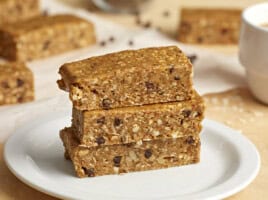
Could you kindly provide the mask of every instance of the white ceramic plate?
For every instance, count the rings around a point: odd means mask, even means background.
[[[71,162],[65,160],[63,156],[64,150],[58,134],[59,130],[70,123],[70,113],[64,113],[56,114],[54,113],[27,124],[19,129],[10,137],[5,146],[4,153],[5,160],[10,170],[21,180],[32,187],[43,192],[60,198],[71,199],[92,199],[96,200],[129,199],[158,199],[181,199],[185,200],[190,199],[220,199],[231,195],[239,191],[245,187],[254,179],[258,172],[260,164],[260,160],[258,152],[252,143],[241,134],[225,126],[210,120],[205,120],[203,124],[204,127],[201,138],[202,143],[201,160],[199,164],[160,170],[126,174],[122,175],[113,175],[100,177],[79,179],[75,175]]]

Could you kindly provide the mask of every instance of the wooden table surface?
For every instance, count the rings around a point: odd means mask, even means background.
[[[244,135],[250,139],[257,147],[261,155],[262,162],[260,171],[257,177],[247,188],[228,199],[233,200],[259,200],[268,199],[268,112],[268,107],[255,100],[250,93],[247,88],[236,88],[226,92],[215,94],[209,94],[204,96],[207,108],[206,113],[206,117],[216,120],[236,129],[242,131]],[[205,0],[201,1],[197,0],[164,0],[154,0],[149,7],[141,12],[141,20],[152,22],[153,26],[161,28],[162,32],[174,39],[178,22],[179,11],[179,6],[226,7],[230,6],[242,8],[260,1],[256,0],[226,0],[222,1],[218,0]],[[7,200],[21,199],[34,200],[38,199],[43,200],[51,200],[56,198],[48,196],[29,187],[16,178],[7,168],[3,160],[3,144],[0,144],[0,200]],[[103,13],[99,11],[86,0],[60,0],[65,3],[73,6],[82,7],[87,7],[90,11],[94,12],[100,16],[113,21],[130,27],[135,26],[135,17],[132,15],[119,15]],[[229,54],[237,54],[237,46],[204,46],[207,48]],[[165,11],[169,12],[169,17],[162,17]]]

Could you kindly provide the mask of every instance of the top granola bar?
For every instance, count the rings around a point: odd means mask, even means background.
[[[192,83],[192,66],[189,60],[178,47],[172,46],[166,47],[148,48],[137,50],[128,50],[96,57],[92,57],[81,61],[65,64],[60,68],[59,72],[63,79],[58,81],[59,88],[70,92],[70,98],[77,109],[82,110],[107,109],[121,107],[159,103],[188,100],[190,99],[193,92]]]

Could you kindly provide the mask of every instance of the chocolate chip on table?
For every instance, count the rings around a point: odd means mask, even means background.
[[[103,99],[101,105],[102,108],[103,106],[103,109],[109,109],[111,105],[111,100],[107,98],[105,99]]]
[[[96,139],[96,143],[99,145],[106,143],[105,142],[105,141],[104,137],[100,136]]]
[[[133,40],[129,40],[128,43],[129,46],[133,46],[134,44]]]
[[[189,55],[187,56],[189,60],[190,60],[192,64],[197,60],[197,55],[195,54],[191,54],[193,55]]]
[[[113,158],[114,166],[116,167],[120,167],[120,163],[122,158],[122,156],[116,156]]]
[[[6,89],[10,88],[9,87],[9,86],[8,82],[4,81],[2,83],[1,81],[1,86]]]
[[[162,28],[161,27],[157,27],[156,30],[158,31],[162,31]]]
[[[94,177],[95,176],[95,172],[94,168],[90,168],[88,169],[84,167],[82,167],[82,168],[87,176],[90,177]]]
[[[151,27],[151,23],[152,22],[148,21],[142,25],[144,26],[142,27],[146,28],[150,28]]]
[[[20,87],[24,85],[24,81],[19,78],[17,80],[17,87]]]
[[[109,39],[110,42],[114,42],[115,39],[112,35]]]
[[[105,46],[106,44],[106,42],[104,41],[100,41],[100,46]]]
[[[49,14],[48,10],[46,9],[45,9],[42,14],[44,15],[42,16],[48,16]]]
[[[185,117],[189,117],[191,114],[191,110],[187,109],[186,109],[182,111],[183,116]]]
[[[104,116],[98,119],[97,120],[96,122],[99,124],[104,124],[105,122],[105,117]]]
[[[122,120],[116,117],[114,120],[114,125],[115,127],[119,126],[124,122]]]
[[[186,142],[189,144],[193,144],[195,141],[193,137],[194,136],[189,136],[188,138],[187,136]]]
[[[166,11],[163,12],[163,16],[165,17],[169,17],[170,16],[170,12],[166,10]]]
[[[145,158],[149,159],[152,155],[152,150],[150,149],[146,149],[144,153]]]

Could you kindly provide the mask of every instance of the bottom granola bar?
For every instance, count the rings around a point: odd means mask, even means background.
[[[137,143],[91,147],[86,147],[79,144],[73,133],[73,128],[66,128],[61,130],[60,134],[66,150],[65,157],[71,159],[78,177],[90,177],[113,174],[125,173],[129,172],[142,171],[172,167],[190,164],[199,162],[200,150],[200,140],[198,134],[190,136],[182,137],[177,139],[155,140]]]

